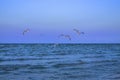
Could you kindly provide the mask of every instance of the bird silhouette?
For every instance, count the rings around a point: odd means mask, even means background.
[[[25,33],[29,32],[31,30],[28,28],[24,30],[22,34],[25,35]]]
[[[69,35],[65,35],[65,37],[69,39],[70,40],[71,40],[71,36]]]
[[[78,35],[83,34],[85,33],[83,32],[81,32],[77,29],[73,29],[73,31],[75,31]]]
[[[62,34],[58,36],[60,37],[64,37],[70,40],[71,40],[71,36],[69,35]]]

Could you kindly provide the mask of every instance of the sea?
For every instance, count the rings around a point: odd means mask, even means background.
[[[120,80],[120,44],[0,44],[0,80]]]

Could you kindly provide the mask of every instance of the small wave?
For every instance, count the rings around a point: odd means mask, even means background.
[[[5,75],[10,73],[11,72],[5,71],[0,71],[0,75]]]
[[[30,65],[0,65],[0,71],[12,71],[17,70],[21,68],[25,68],[29,66]]]
[[[92,61],[89,63],[109,63],[114,62],[118,62],[118,60],[102,60],[100,61]]]
[[[1,62],[6,61],[21,61],[34,60],[41,60],[41,58],[19,58],[13,59],[9,58],[11,59],[0,59]]]
[[[84,63],[78,62],[80,63],[57,63],[53,65],[52,66],[52,67],[57,68],[67,67],[76,66],[83,64]]]
[[[0,49],[0,54],[6,52],[10,51],[9,50],[5,49]]]
[[[113,74],[115,75],[111,75],[108,77],[107,75],[108,79],[116,80],[120,80],[120,74]]]
[[[32,65],[31,67],[30,65],[28,69],[41,69],[39,70],[43,69],[47,69],[47,67],[43,65]]]

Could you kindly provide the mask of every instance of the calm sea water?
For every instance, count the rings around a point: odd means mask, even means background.
[[[0,80],[120,80],[120,44],[60,44],[56,45],[52,44],[0,44]]]

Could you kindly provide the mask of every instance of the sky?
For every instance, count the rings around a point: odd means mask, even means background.
[[[0,0],[0,43],[120,43],[120,0]],[[61,34],[66,34],[70,35],[72,39],[71,41],[66,38],[63,37],[59,38],[57,37]],[[84,35],[80,35],[80,36],[73,31],[74,28],[80,30],[80,31],[85,33]],[[31,30],[24,35],[25,36],[22,35],[23,31],[28,28]]]

